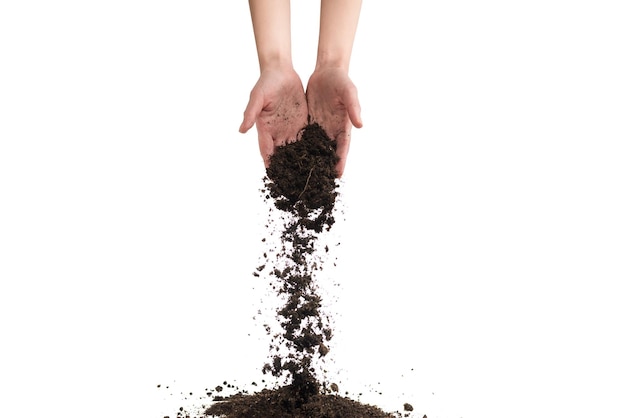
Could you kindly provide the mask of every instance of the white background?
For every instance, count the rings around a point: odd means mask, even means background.
[[[341,192],[345,216],[338,219],[338,267],[330,273],[342,285],[336,309],[335,367],[343,388],[391,411],[412,402],[419,417],[626,417],[626,341],[624,337],[626,258],[626,58],[626,15],[619,1],[545,1],[503,2],[483,1],[364,1],[350,72],[359,90],[365,126],[355,133]],[[246,384],[257,378],[268,347],[253,316],[261,289],[250,275],[262,250],[266,209],[258,192],[263,171],[253,130],[245,136],[236,132],[259,69],[246,1],[130,1],[1,2],[0,17],[0,410],[1,416],[119,416],[161,418],[182,402],[180,394],[231,379]],[[306,83],[315,61],[318,2],[292,2],[294,64]]]

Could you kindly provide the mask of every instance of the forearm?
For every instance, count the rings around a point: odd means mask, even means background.
[[[261,71],[273,68],[292,68],[290,22],[290,0],[249,0],[250,10],[253,26],[259,63]]]
[[[362,0],[321,0],[320,25],[320,29],[316,69],[327,67],[341,68],[347,70],[349,65],[361,7]]]

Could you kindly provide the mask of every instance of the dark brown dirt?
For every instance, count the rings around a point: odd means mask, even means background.
[[[319,385],[312,364],[316,356],[323,357],[328,351],[326,344],[332,337],[332,331],[320,310],[321,302],[314,279],[314,272],[322,268],[322,260],[317,257],[315,244],[319,234],[330,229],[334,222],[333,210],[336,196],[336,173],[335,168],[337,161],[335,142],[330,140],[318,124],[306,126],[301,133],[300,140],[277,149],[270,159],[265,185],[269,197],[273,199],[276,208],[292,215],[281,231],[282,248],[278,251],[274,269],[269,272],[277,280],[279,296],[287,297],[284,306],[277,312],[283,333],[275,337],[271,349],[278,352],[280,348],[286,348],[288,352],[274,355],[271,363],[266,364],[263,370],[276,376],[287,375],[291,380],[294,391],[306,402],[309,396],[319,394]]]
[[[261,371],[285,380],[286,384],[281,387],[270,389],[266,388],[252,394],[242,391],[225,397],[213,396],[213,404],[204,411],[205,416],[233,418],[386,418],[408,416],[409,405],[405,403],[404,412],[387,413],[374,406],[366,405],[337,394],[337,385],[320,379],[318,363],[329,353],[329,342],[334,334],[329,319],[321,310],[322,300],[317,291],[316,273],[323,269],[324,254],[329,248],[319,249],[316,244],[320,235],[330,230],[335,221],[333,211],[337,195],[336,166],[338,160],[335,141],[331,140],[318,124],[309,124],[301,131],[299,140],[278,148],[270,160],[262,192],[265,198],[272,201],[276,209],[288,216],[279,230],[281,247],[270,252],[277,259],[271,259],[265,254],[265,264],[259,266],[253,274],[269,280],[276,294],[284,304],[275,314],[281,329],[272,335],[266,324],[266,331],[272,336],[269,359]]]
[[[270,160],[265,182],[268,193],[267,198],[273,198],[277,209],[293,213],[298,218],[296,223],[317,233],[321,233],[324,228],[329,229],[335,223],[332,213],[337,194],[336,167],[338,160],[336,153],[336,142],[329,139],[323,129],[317,124],[306,125],[300,135],[300,140],[276,149]]]
[[[310,397],[306,403],[301,403],[298,395],[293,394],[290,387],[285,387],[275,390],[264,390],[253,395],[235,395],[220,403],[214,405],[206,412],[218,416],[224,416],[230,418],[355,418],[382,418],[397,417],[398,415],[386,413],[374,406],[366,405],[344,397],[327,394],[318,394]]]

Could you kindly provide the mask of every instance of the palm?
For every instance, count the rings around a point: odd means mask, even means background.
[[[269,158],[276,147],[296,139],[297,135],[307,123],[308,110],[304,90],[299,76],[293,71],[279,71],[272,70],[263,72],[250,95],[250,100],[244,114],[244,120],[239,131],[245,132],[256,123],[261,154],[267,167],[269,163]]]
[[[340,158],[337,168],[338,175],[342,176],[349,148],[352,126],[361,127],[360,108],[355,87],[345,71],[337,69],[318,70],[312,75],[308,82],[306,95],[309,113],[312,121],[318,123],[326,132],[330,138],[337,141],[337,153]]]

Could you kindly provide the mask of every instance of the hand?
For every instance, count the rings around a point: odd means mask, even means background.
[[[267,169],[269,165],[269,159],[275,148],[295,140],[298,134],[307,124],[308,112],[305,94],[301,80],[294,70],[271,69],[262,71],[259,79],[251,92],[249,102],[244,113],[244,119],[238,131],[245,133],[256,123],[260,151]]]
[[[327,68],[325,69],[316,69],[310,78],[307,87],[306,95],[309,113],[311,117],[311,122],[317,122],[326,132],[330,138],[337,141],[337,153],[340,159],[336,167],[338,178],[343,175],[350,143],[352,125],[357,128],[362,128],[361,111],[356,88],[350,79],[345,69],[337,68]]]

